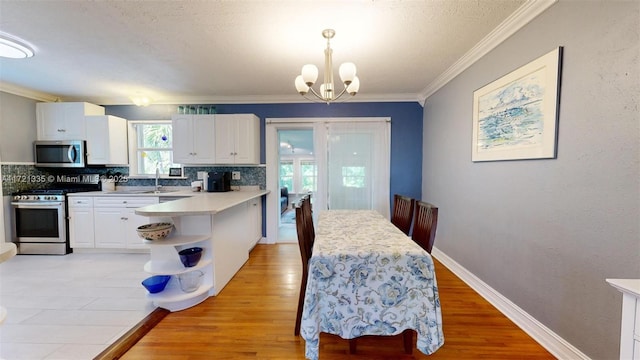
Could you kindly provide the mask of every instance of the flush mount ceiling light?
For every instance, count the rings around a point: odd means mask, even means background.
[[[31,47],[21,40],[11,35],[4,33],[0,32],[0,57],[11,58],[26,58],[34,56],[34,52]]]
[[[152,100],[148,97],[144,96],[136,96],[130,98],[135,105],[145,107],[151,104]]]
[[[295,85],[297,90],[301,95],[310,100],[324,102],[328,104],[339,99],[345,94],[353,96],[358,92],[360,83],[356,73],[356,65],[350,62],[341,64],[339,71],[340,78],[344,87],[337,95],[333,79],[332,50],[330,47],[330,39],[336,35],[334,29],[326,29],[322,31],[322,35],[327,41],[327,46],[324,52],[325,56],[324,83],[320,85],[319,93],[312,88],[318,77],[318,68],[312,64],[307,64],[302,67],[302,74],[295,79]],[[307,97],[309,92],[315,97]]]

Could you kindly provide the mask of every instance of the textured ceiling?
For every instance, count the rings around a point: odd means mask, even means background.
[[[525,0],[323,1],[10,1],[1,0],[0,5],[0,30],[21,38],[34,46],[36,54],[32,59],[0,59],[0,80],[2,84],[69,100],[80,100],[103,104],[131,104],[129,97],[138,94],[151,96],[157,103],[283,102],[300,100],[293,83],[303,64],[311,62],[322,68],[325,42],[321,35],[323,29],[332,28],[337,31],[332,43],[335,69],[341,62],[352,61],[357,65],[361,86],[358,100],[418,100],[433,81],[519,8]]]

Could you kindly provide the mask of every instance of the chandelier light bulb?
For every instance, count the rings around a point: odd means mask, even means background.
[[[316,81],[318,77],[318,69],[315,65],[311,64],[307,64],[302,67],[302,77],[307,86],[312,86]]]
[[[302,75],[298,75],[295,80],[295,85],[298,92],[302,95],[304,95],[308,93],[309,89],[309,87],[305,82]]]
[[[356,95],[356,94],[359,90],[360,82],[358,77],[356,75],[348,86],[347,85],[346,91],[352,96]]]
[[[356,67],[354,63],[350,62],[342,63],[339,69],[339,74],[341,79],[344,84],[349,85],[355,77],[356,75]]]

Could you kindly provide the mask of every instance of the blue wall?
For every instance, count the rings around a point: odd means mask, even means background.
[[[313,103],[275,104],[204,104],[201,105],[215,105],[218,113],[226,114],[239,113],[252,113],[261,118],[261,163],[265,160],[264,123],[264,118],[313,117],[391,117],[391,177],[390,182],[391,194],[398,193],[420,199],[422,182],[422,126],[423,108],[416,102],[397,102],[363,103],[350,102],[329,105]],[[107,114],[121,117],[131,120],[163,120],[170,119],[172,114],[177,113],[177,105],[154,105],[147,107],[123,106],[105,106]]]

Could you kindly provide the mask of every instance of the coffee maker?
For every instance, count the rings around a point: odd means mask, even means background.
[[[231,191],[231,172],[208,172],[207,185],[207,192],[224,192]]]

